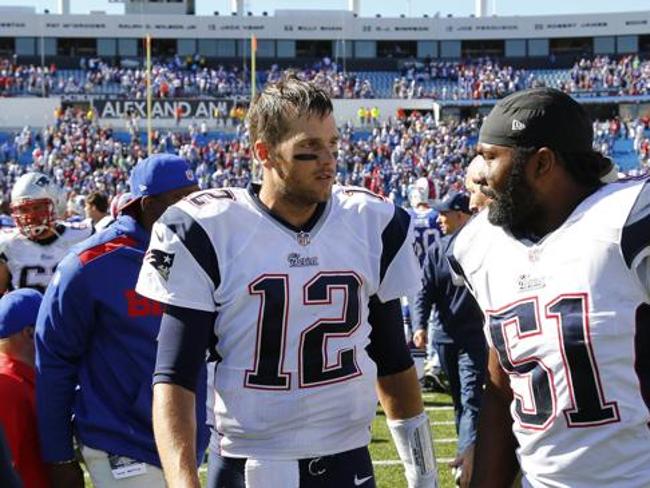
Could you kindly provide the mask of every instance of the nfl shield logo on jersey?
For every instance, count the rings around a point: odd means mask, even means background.
[[[310,234],[306,232],[302,231],[296,235],[297,242],[302,246],[306,246],[310,244],[311,240]]]
[[[530,262],[535,262],[539,261],[541,252],[541,249],[535,248],[533,248],[528,250],[528,258]]]
[[[151,266],[155,268],[162,278],[167,281],[169,277],[171,268],[173,264],[174,260],[174,254],[167,253],[163,251],[155,249],[151,249],[146,253],[145,259]]]

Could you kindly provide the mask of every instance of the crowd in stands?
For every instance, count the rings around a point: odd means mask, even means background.
[[[306,81],[310,81],[329,92],[333,98],[375,98],[376,96],[370,81],[353,73],[347,73],[341,70],[338,64],[327,57],[326,57],[309,68],[295,71],[296,75],[300,78]],[[284,72],[279,66],[274,64],[265,74],[264,82],[274,82],[279,80]]]
[[[81,72],[58,71],[55,65],[45,67],[16,64],[14,59],[0,59],[0,95],[26,94],[31,95],[56,94],[118,94],[127,98],[142,99],[146,96],[146,70],[142,67],[112,66],[97,58],[81,59]],[[177,56],[165,62],[157,62],[152,65],[150,80],[154,97],[159,98],[244,96],[250,94],[250,73],[247,68],[219,66],[215,68],[206,66],[204,58],[197,56],[183,59]],[[328,90],[334,98],[374,98],[375,94],[369,81],[353,74],[342,72],[338,65],[327,57],[310,67],[295,71],[300,78],[311,81]],[[274,65],[267,71],[260,74],[260,84],[277,79],[283,72],[278,66]]]
[[[375,125],[369,136],[359,138],[351,124],[341,127],[340,163],[337,178],[339,183],[364,186],[399,203],[406,201],[409,186],[420,176],[428,176],[439,195],[451,187],[458,187],[463,179],[463,169],[473,154],[471,147],[478,133],[478,118],[456,123],[436,124],[431,114],[415,114]],[[18,155],[31,150],[31,168],[51,174],[72,195],[101,191],[111,195],[127,191],[126,181],[130,170],[146,153],[146,145],[134,131],[129,143],[115,137],[114,129],[96,124],[92,113],[71,109],[59,112],[56,124],[34,133],[27,128],[0,144],[0,189],[6,198],[15,180],[27,168],[18,162]],[[209,138],[205,123],[191,124],[188,132],[155,131],[153,135],[153,151],[175,153],[187,158],[195,169],[202,187],[245,186],[257,175],[257,167],[253,169],[245,124],[238,124],[233,138]],[[127,126],[134,128],[127,119]]]
[[[143,99],[146,94],[146,70],[142,67],[114,66],[95,58],[81,59],[81,71],[60,70],[54,65],[44,67],[16,64],[15,59],[0,59],[0,95],[25,94],[88,94],[99,93],[118,94],[128,98]],[[250,90],[250,77],[247,71],[236,66],[230,67],[219,66],[215,68],[205,66],[205,59],[198,57],[190,57],[184,60],[177,56],[166,62],[153,63],[151,71],[151,85],[155,98],[201,97],[224,97],[248,94]]]
[[[339,153],[339,169],[338,178],[340,183],[365,187],[374,192],[387,197],[401,205],[406,203],[408,190],[417,178],[424,176],[429,180],[433,195],[444,195],[450,189],[461,189],[464,176],[464,169],[475,154],[474,149],[480,120],[475,118],[459,122],[449,122],[437,124],[431,114],[420,114],[416,112],[408,116],[393,119],[374,128],[367,138],[354,139],[354,129],[349,125],[342,129],[342,141]]]
[[[482,58],[468,62],[446,62],[432,61],[428,63],[407,63],[393,83],[392,96],[396,98],[419,98],[426,97],[445,100],[484,99],[497,99],[519,90],[541,86],[551,86],[572,94],[606,94],[611,96],[640,95],[650,94],[650,61],[643,61],[637,56],[629,55],[617,60],[606,56],[597,56],[593,58],[583,58],[576,62],[571,69],[566,71],[565,76],[543,77],[539,72],[517,69],[488,58]]]
[[[193,71],[176,71],[164,65],[157,64],[152,67],[151,76],[151,81],[154,97],[159,98],[178,98],[196,96],[206,97],[204,96],[224,97],[245,94],[248,90],[248,84],[243,78],[237,68],[225,69],[222,65],[215,69],[206,67]],[[112,81],[119,82],[125,95],[129,98],[142,99],[146,97],[146,71],[142,69],[112,69],[107,67],[104,71],[99,71],[97,75],[99,82],[104,83]]]
[[[634,152],[638,155],[641,169],[650,166],[650,137],[647,135],[650,130],[650,117],[647,116],[631,120],[621,120],[617,117],[611,120],[599,121],[594,122],[594,144],[598,150],[605,154],[609,155],[613,154],[615,150],[614,145],[617,140],[631,140]]]
[[[498,99],[516,91],[540,85],[533,75],[523,70],[519,70],[507,65],[502,65],[496,61],[489,58],[483,58],[468,62],[445,62],[433,61],[426,63],[407,63],[401,71],[401,76],[395,79],[393,83],[392,95],[396,98],[431,98],[447,100],[452,99]],[[445,83],[434,83],[441,81]]]
[[[295,73],[302,79],[309,80],[328,90],[334,98],[432,98],[442,100],[464,100],[497,99],[518,90],[546,85],[571,93],[583,95],[650,95],[650,61],[643,61],[637,56],[626,56],[617,60],[606,56],[580,59],[571,69],[548,77],[537,71],[518,69],[489,58],[481,58],[470,61],[446,61],[406,62],[386,93],[378,91],[368,78],[369,74],[347,72],[329,58],[324,58],[312,66],[296,69]],[[59,70],[54,64],[46,67],[16,64],[15,59],[0,59],[0,95],[97,94],[109,94],[138,99],[144,98],[146,93],[146,71],[141,67],[112,66],[98,59],[82,59],[82,71]],[[178,56],[165,62],[157,62],[152,66],[151,85],[155,98],[248,96],[250,92],[250,74],[246,67],[208,67],[204,58],[198,56],[182,59]],[[282,69],[276,64],[268,70],[258,73],[258,86],[281,77]]]
[[[16,59],[0,58],[0,96],[8,96],[16,94],[37,95],[46,95],[52,91],[53,85],[55,80],[56,66],[45,66],[23,65],[16,63]]]
[[[480,121],[478,117],[457,122],[447,121],[436,124],[432,114],[415,112],[408,115],[400,114],[374,126],[369,132],[361,134],[350,123],[342,127],[337,183],[363,186],[400,204],[406,204],[409,187],[422,176],[429,179],[432,198],[462,187],[466,166],[473,156]],[[134,129],[130,137],[124,133],[118,138],[113,128],[99,125],[91,112],[70,109],[58,111],[56,124],[39,132],[26,129],[7,138],[0,146],[0,191],[6,199],[16,178],[30,168],[52,174],[71,196],[99,191],[112,195],[126,191],[129,171],[146,153],[146,143]],[[209,133],[205,123],[190,124],[189,131],[156,130],[153,135],[153,151],[175,153],[187,158],[197,173],[201,187],[245,186],[253,179],[259,178],[259,168],[253,167],[245,123],[235,125],[234,137],[215,137]],[[612,155],[614,142],[618,137],[632,140],[644,171],[650,164],[650,119],[645,118],[628,121],[613,120],[594,123],[596,148]],[[27,164],[19,156],[28,152],[33,163]]]
[[[18,155],[28,150],[32,150],[30,169],[54,175],[57,182],[73,195],[99,191],[112,195],[128,191],[127,179],[131,168],[146,155],[147,145],[135,133],[127,143],[121,138],[116,137],[112,128],[99,126],[88,113],[79,110],[69,109],[60,112],[55,125],[46,128],[40,132],[33,132],[26,128],[14,137],[6,140],[0,147],[0,186],[3,196],[7,197],[16,178],[28,168],[18,162]],[[204,187],[233,185],[244,186],[250,181],[250,158],[248,147],[238,141],[244,138],[239,134],[232,140],[210,140],[201,146],[197,141],[203,130],[200,124],[192,124],[189,132],[155,131],[153,135],[153,152],[167,152],[179,154],[187,158],[195,167]],[[243,131],[244,125],[237,126],[237,132]]]
[[[650,61],[640,61],[638,56],[629,55],[617,60],[604,56],[591,59],[582,59],[575,63],[570,72],[570,81],[562,82],[560,88],[568,93],[593,92],[604,92],[609,95],[615,96],[636,95],[645,95],[650,94]]]

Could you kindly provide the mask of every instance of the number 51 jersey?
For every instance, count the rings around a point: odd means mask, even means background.
[[[461,230],[451,250],[451,265],[469,284],[486,316],[485,332],[491,347],[496,351],[502,368],[508,373],[514,396],[511,405],[514,432],[519,444],[518,455],[526,481],[533,487],[599,487],[638,488],[650,486],[650,234],[650,188],[645,181],[622,181],[604,186],[582,202],[559,228],[537,243],[521,242],[487,221],[487,212],[483,212]]]
[[[160,302],[217,313],[214,329],[220,359],[214,370],[214,410],[220,450],[225,456],[295,459],[333,454],[367,445],[370,440],[370,425],[376,410],[376,366],[365,351],[369,342],[368,299],[375,294],[383,303],[419,289],[419,267],[414,253],[412,232],[407,212],[360,188],[334,187],[331,199],[320,207],[309,231],[294,230],[271,215],[250,189],[207,190],[191,195],[169,209],[153,228],[152,239],[136,288],[137,292]]]

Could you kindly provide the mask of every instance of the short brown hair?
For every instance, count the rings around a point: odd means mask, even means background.
[[[107,196],[101,192],[93,191],[87,196],[86,200],[86,204],[94,206],[99,212],[104,213],[108,212],[109,205],[109,201]]]
[[[291,121],[303,115],[315,115],[321,118],[333,113],[333,107],[330,97],[326,91],[311,83],[299,79],[292,72],[284,74],[280,81],[266,85],[264,89],[256,95],[252,102],[247,115],[251,144],[259,139],[272,146],[277,145],[287,134]]]

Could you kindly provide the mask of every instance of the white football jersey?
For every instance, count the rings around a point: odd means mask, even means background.
[[[376,366],[365,351],[369,342],[368,299],[375,294],[383,303],[415,291],[421,286],[408,214],[380,197],[359,188],[336,187],[313,228],[308,233],[292,230],[275,219],[247,189],[207,190],[193,194],[172,207],[153,228],[151,244],[136,287],[138,293],[164,303],[218,313],[214,330],[218,340],[216,350],[221,358],[214,374],[214,410],[221,451],[225,456],[294,459],[333,454],[367,445],[370,440],[370,425],[376,411]]]
[[[604,186],[581,203],[563,225],[537,243],[517,240],[500,228],[489,224],[485,210],[460,231],[451,250],[451,266],[470,286],[486,316],[485,333],[509,377],[514,396],[511,406],[514,433],[519,443],[518,455],[526,483],[534,487],[599,487],[638,488],[650,486],[650,279],[650,187],[643,181],[627,181]]]
[[[14,289],[29,287],[44,291],[48,284],[58,264],[73,245],[89,237],[92,233],[92,228],[84,224],[72,224],[65,222],[57,222],[57,228],[59,235],[52,243],[44,244],[33,241],[24,236],[17,227],[0,231],[0,256],[5,262],[11,274],[11,283]]]

